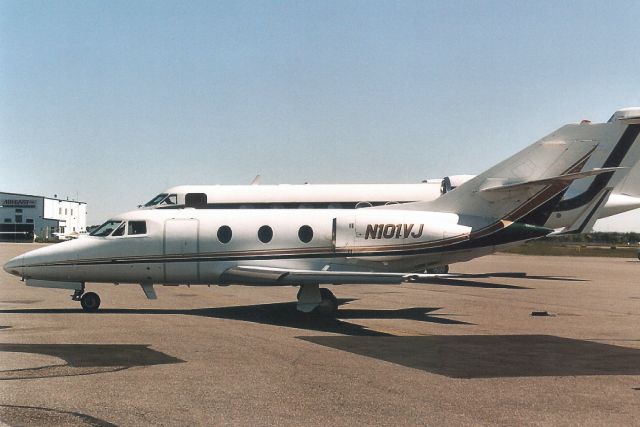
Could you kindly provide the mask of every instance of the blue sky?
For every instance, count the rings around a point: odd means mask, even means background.
[[[604,122],[619,107],[640,105],[640,48],[638,44],[640,3],[632,2],[351,1],[291,2],[0,1],[0,188],[4,191],[76,197],[89,203],[89,223],[97,223],[118,212],[129,210],[170,186],[191,183],[247,184],[260,172],[264,183],[411,182],[458,173],[478,173],[562,125],[586,118]],[[640,231],[640,214],[633,213],[600,228]]]

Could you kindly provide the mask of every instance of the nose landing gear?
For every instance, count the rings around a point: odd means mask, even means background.
[[[93,312],[97,311],[100,305],[100,298],[97,293],[91,292],[87,292],[80,298],[81,305],[84,311],[89,312]]]
[[[93,292],[89,292],[85,293],[85,287],[83,283],[81,288],[75,290],[72,296],[72,301],[80,301],[82,307],[85,312],[96,312],[99,308],[101,302],[98,294]]]

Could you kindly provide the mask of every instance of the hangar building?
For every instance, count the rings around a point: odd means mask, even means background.
[[[87,203],[74,201],[23,194],[0,192],[0,241],[33,241],[36,236],[45,240],[50,240],[54,238],[54,233],[71,233],[85,231],[86,225]]]

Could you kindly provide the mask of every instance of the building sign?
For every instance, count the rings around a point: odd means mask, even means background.
[[[0,202],[0,206],[7,208],[36,208],[36,200],[30,199],[6,199],[1,201]]]

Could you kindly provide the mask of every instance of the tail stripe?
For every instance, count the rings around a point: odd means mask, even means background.
[[[582,207],[591,202],[602,189],[606,187],[615,172],[610,172],[595,177],[588,189],[576,196],[566,200],[562,200],[555,209],[556,212],[562,212]],[[636,125],[629,125],[624,132],[616,146],[602,166],[603,168],[610,167],[619,167],[627,153],[640,133],[640,124]]]

